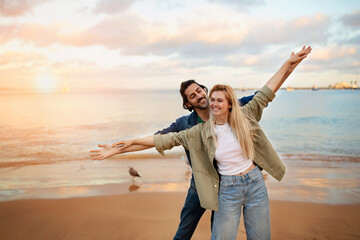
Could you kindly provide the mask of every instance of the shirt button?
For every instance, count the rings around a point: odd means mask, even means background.
[[[214,186],[215,187],[217,187],[216,183]]]
[[[213,155],[213,152],[211,152],[211,155]]]

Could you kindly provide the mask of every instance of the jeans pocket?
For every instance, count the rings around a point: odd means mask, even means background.
[[[235,183],[231,180],[225,179],[227,180],[220,180],[220,187],[227,187],[235,185],[233,184]]]
[[[231,191],[232,187],[233,185],[234,187],[234,182],[231,180],[220,180],[219,195],[219,196],[224,194],[224,192],[226,193],[230,191]]]
[[[264,179],[261,171],[259,169],[255,174],[251,175],[251,181],[255,183],[256,182],[264,181]]]

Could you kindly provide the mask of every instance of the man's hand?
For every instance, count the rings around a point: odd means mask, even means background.
[[[118,151],[122,151],[127,148],[133,145],[134,145],[133,139],[129,139],[127,140],[122,140],[111,145],[113,148],[117,148]]]
[[[112,147],[112,145],[108,144],[98,144],[98,147],[102,148],[100,149],[93,150],[89,151],[93,154],[90,154],[90,156],[92,159],[93,160],[103,160],[110,157],[115,155],[119,153],[118,148],[116,147]]]

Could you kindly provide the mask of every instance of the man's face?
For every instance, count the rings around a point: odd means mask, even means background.
[[[192,83],[185,91],[185,95],[187,96],[188,103],[187,101],[186,106],[200,109],[207,109],[209,106],[209,104],[206,91],[198,85],[196,83]]]

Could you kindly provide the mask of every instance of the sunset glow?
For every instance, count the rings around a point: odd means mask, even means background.
[[[208,0],[182,1],[132,0],[127,1],[107,0],[81,0],[77,1],[63,0],[43,0],[15,1],[0,0],[0,38],[2,47],[0,51],[0,88],[12,89],[23,88],[33,89],[38,92],[60,90],[64,88],[74,89],[171,88],[176,89],[181,81],[188,79],[196,79],[210,86],[216,83],[225,82],[235,87],[260,87],[292,51],[297,51],[304,45],[311,45],[313,49],[311,59],[299,67],[298,73],[290,78],[283,86],[325,86],[344,81],[354,81],[359,77],[360,2],[355,0],[337,1],[303,1],[299,3],[283,0],[227,1]],[[46,73],[42,73],[43,69],[52,69]],[[67,85],[61,84],[66,81]]]

